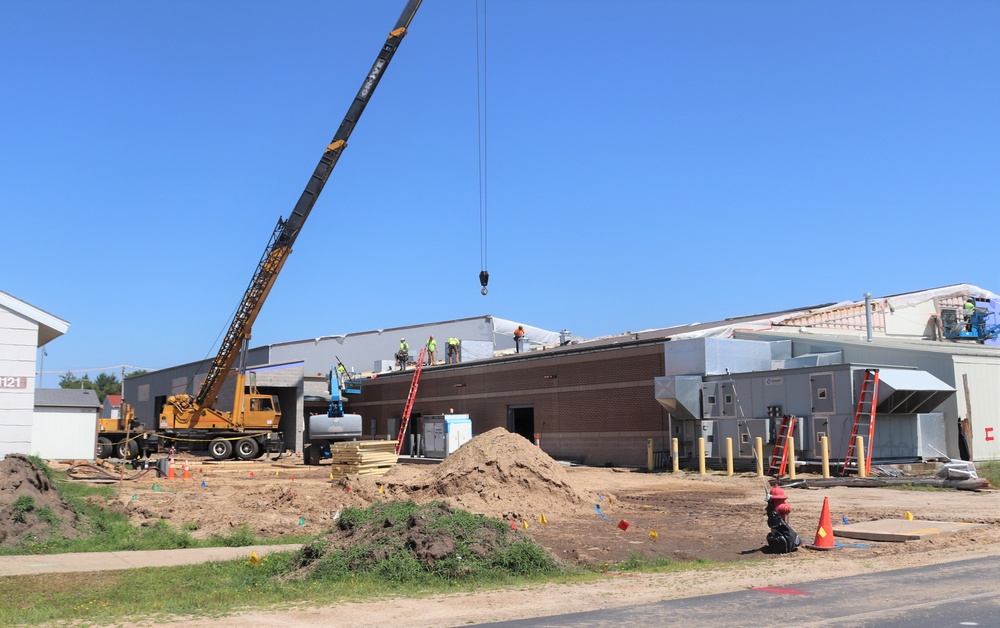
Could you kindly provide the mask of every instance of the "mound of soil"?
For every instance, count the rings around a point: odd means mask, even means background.
[[[529,573],[550,568],[553,564],[540,549],[533,559],[521,553],[521,561],[504,554],[516,544],[535,545],[529,538],[483,517],[461,513],[442,502],[436,501],[419,506],[412,502],[373,505],[364,512],[373,516],[341,518],[331,532],[304,547],[298,555],[299,567],[290,578],[301,578],[316,570],[329,569],[355,574],[393,569],[395,577],[418,576],[419,572],[432,573],[449,578],[476,575],[484,569],[498,568],[509,573]]]
[[[456,507],[491,517],[514,520],[537,517],[538,513],[575,512],[590,508],[597,498],[571,485],[566,469],[523,437],[500,427],[474,437],[438,465],[429,466],[415,477],[399,477],[410,472],[397,467],[381,478],[350,477],[346,481],[361,486],[374,483],[385,487],[381,491],[399,499],[407,499],[422,503],[435,500],[442,500]]]
[[[34,541],[42,542],[57,536],[76,539],[81,533],[76,529],[77,517],[71,505],[60,496],[42,469],[36,466],[28,457],[17,454],[8,454],[0,463],[0,546],[15,546]]]

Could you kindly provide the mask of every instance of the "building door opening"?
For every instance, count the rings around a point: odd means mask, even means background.
[[[508,406],[507,414],[508,416],[508,431],[521,435],[533,443],[534,441],[534,409],[533,405],[528,405],[524,406]]]
[[[410,449],[410,441],[413,441],[414,448],[418,447],[416,442],[418,437],[422,439],[424,431],[423,428],[422,413],[416,412],[411,412],[411,416],[408,427],[405,448]],[[425,445],[421,441],[418,451],[410,454],[415,455],[424,451]]]

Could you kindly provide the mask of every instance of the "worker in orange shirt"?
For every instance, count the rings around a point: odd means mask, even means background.
[[[514,336],[516,348],[516,352],[520,353],[522,349],[522,343],[525,332],[523,326],[519,325],[514,332]]]

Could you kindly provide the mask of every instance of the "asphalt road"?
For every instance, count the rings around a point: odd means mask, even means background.
[[[1000,587],[996,579],[1000,564],[1000,557],[989,557],[936,565],[818,581],[778,588],[767,588],[674,600],[654,604],[482,625],[514,628],[560,626],[589,627],[656,626],[700,626],[755,627],[763,625],[788,626],[836,626],[840,628],[863,626],[922,628],[953,626],[1000,626]]]

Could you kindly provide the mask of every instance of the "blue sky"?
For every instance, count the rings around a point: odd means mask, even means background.
[[[486,67],[489,296],[479,295],[480,260],[475,1],[425,0],[300,237],[255,326],[253,345],[489,314],[588,337],[886,294],[966,282],[999,291],[995,227],[1000,188],[1000,2],[494,1],[486,5]],[[46,373],[117,365],[160,368],[212,356],[279,216],[288,215],[404,5],[404,0],[260,2],[13,1],[5,4],[0,29],[0,83],[4,87],[0,192],[5,228],[0,289],[72,323],[67,334],[47,345]]]

